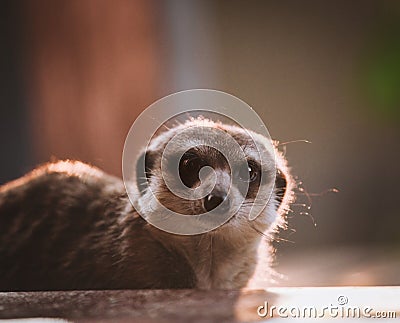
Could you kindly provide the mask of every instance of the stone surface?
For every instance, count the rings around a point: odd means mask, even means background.
[[[190,290],[125,290],[123,291],[87,291],[43,292],[17,292],[0,293],[0,318],[26,318],[33,317],[62,318],[77,321],[90,321],[109,320],[122,322],[133,319],[137,322],[231,322],[257,319],[256,309],[258,305],[263,303],[268,294],[263,291],[214,291],[210,292]],[[238,304],[240,304],[240,311],[236,312]]]
[[[293,315],[288,311],[293,308],[315,307],[319,315],[325,306],[332,306],[346,309],[351,306],[362,309],[366,306],[372,309],[371,315],[375,315],[379,311],[390,312],[400,318],[400,287],[358,287],[292,288],[277,287],[256,291],[209,291],[187,290],[141,290],[87,291],[31,292],[16,292],[0,293],[0,318],[4,319],[31,318],[28,322],[46,321],[61,322],[65,321],[82,322],[126,322],[131,321],[148,323],[162,322],[252,322],[272,318],[269,311],[265,318],[257,315],[257,309],[268,302],[269,310],[274,306],[283,306],[288,309],[283,315]],[[288,320],[280,317],[276,310],[273,314],[272,321]],[[329,313],[325,312],[323,317],[329,319]],[[345,304],[337,304],[345,300]]]

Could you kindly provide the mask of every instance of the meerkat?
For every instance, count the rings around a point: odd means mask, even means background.
[[[23,177],[0,187],[0,291],[70,290],[77,289],[160,289],[171,288],[236,289],[248,286],[267,275],[273,258],[270,243],[279,227],[284,227],[286,223],[286,212],[294,198],[293,189],[295,184],[284,157],[275,147],[276,169],[271,197],[259,216],[252,221],[246,218],[257,191],[264,189],[260,175],[271,170],[257,160],[249,134],[262,145],[272,140],[235,126],[202,119],[194,119],[170,128],[154,137],[137,162],[136,183],[132,185],[139,210],[133,207],[122,180],[81,162],[68,160],[49,163],[37,168]],[[197,235],[183,235],[165,232],[149,223],[141,215],[158,211],[151,208],[150,195],[153,194],[169,208],[178,212],[190,210],[191,214],[199,214],[213,209],[222,203],[226,197],[225,186],[217,182],[219,189],[199,200],[184,200],[170,192],[161,175],[161,155],[167,144],[174,135],[193,125],[199,127],[218,128],[234,138],[247,156],[248,191],[244,193],[245,201],[231,219],[216,229]],[[195,146],[179,160],[179,177],[186,186],[195,187],[199,181],[198,170],[206,164],[225,176],[233,176],[226,167],[224,159],[213,147]]]

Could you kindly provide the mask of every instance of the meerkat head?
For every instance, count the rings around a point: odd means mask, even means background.
[[[293,181],[284,158],[277,150],[272,140],[263,136],[235,125],[227,125],[204,119],[193,119],[185,123],[171,128],[152,139],[146,150],[139,159],[136,172],[137,184],[140,195],[138,206],[140,213],[150,219],[155,216],[168,217],[162,213],[167,209],[180,216],[187,217],[211,214],[208,218],[196,219],[194,224],[202,226],[206,222],[212,226],[214,220],[220,224],[213,232],[224,230],[254,233],[254,228],[258,231],[265,232],[285,223],[284,214],[292,198]]]

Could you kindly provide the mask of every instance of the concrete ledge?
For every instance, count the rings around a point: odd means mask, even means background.
[[[369,314],[375,316],[377,312],[394,313],[399,319],[400,315],[400,287],[352,287],[288,288],[281,287],[255,291],[209,291],[187,290],[132,290],[110,291],[70,291],[48,292],[16,292],[0,293],[0,318],[5,319],[28,318],[58,318],[73,322],[103,321],[124,322],[128,321],[145,322],[248,322],[271,319],[271,309],[274,305],[272,321],[287,320],[286,316],[290,319],[297,312],[296,308],[302,310],[307,307],[315,307],[319,315],[327,319],[331,318],[330,313],[326,309],[324,313],[322,308],[331,306],[340,310],[356,307],[368,307],[372,309]],[[286,308],[279,316],[278,307]],[[257,310],[261,314],[267,314],[264,318],[257,314]]]

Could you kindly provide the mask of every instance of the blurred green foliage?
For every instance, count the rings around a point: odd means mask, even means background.
[[[373,32],[368,40],[367,50],[363,68],[363,95],[367,98],[369,107],[378,115],[386,119],[391,119],[396,122],[400,121],[400,16],[391,14],[387,20],[380,22],[377,32]]]

